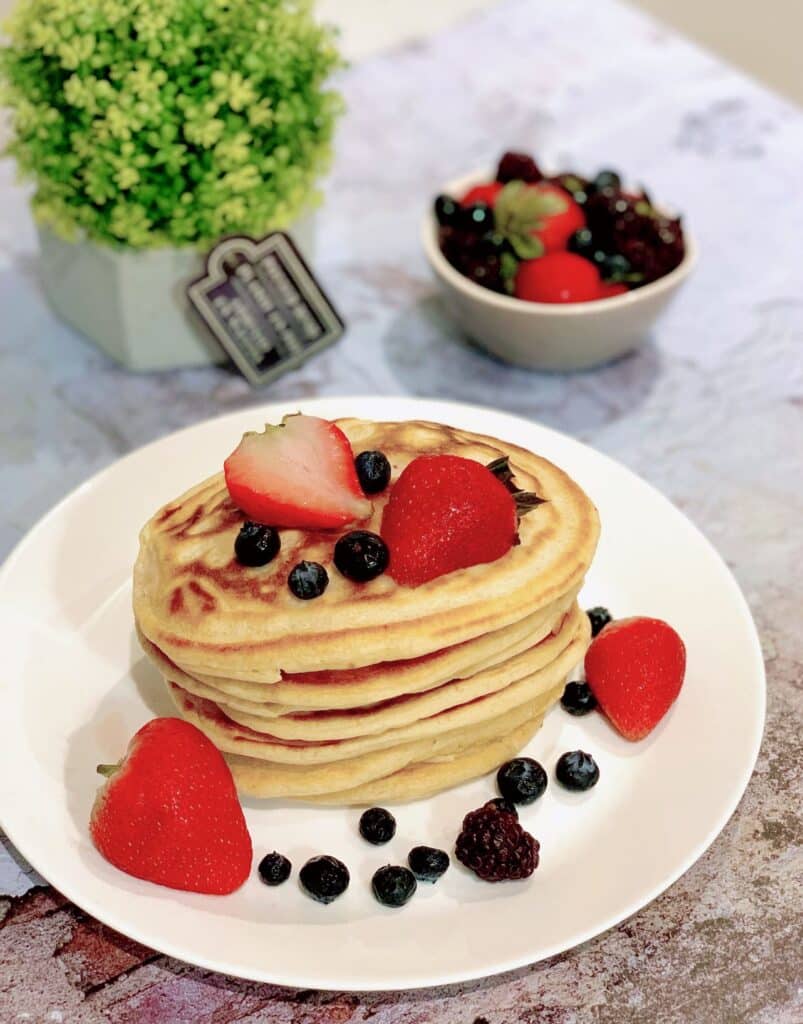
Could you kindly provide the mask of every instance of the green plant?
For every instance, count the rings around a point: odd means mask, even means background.
[[[203,245],[227,233],[252,233],[287,226],[315,196],[314,183],[328,165],[333,127],[342,105],[339,94],[325,87],[325,80],[341,63],[329,30],[314,23],[309,0],[22,0],[6,28],[11,41],[0,52],[2,98],[13,110],[14,136],[6,151],[17,159],[22,174],[35,179],[34,211],[37,219],[68,239],[85,236],[97,241],[141,247]]]

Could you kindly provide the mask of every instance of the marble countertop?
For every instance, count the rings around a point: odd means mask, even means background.
[[[568,432],[623,461],[661,489],[703,529],[734,571],[752,607],[763,640],[769,680],[768,722],[757,770],[737,813],[705,856],[670,889],[635,917],[579,948],[521,971],[479,982],[413,994],[356,995],[291,991],[220,977],[153,953],[101,927],[47,886],[7,843],[0,853],[0,1020],[84,1023],[336,1021],[597,1024],[728,1022],[787,1024],[803,1021],[801,803],[801,712],[803,573],[803,305],[799,232],[803,219],[803,119],[797,109],[627,7],[608,0],[591,5],[577,0],[508,0],[445,31],[356,63],[341,79],[348,104],[321,218],[316,268],[350,325],[345,340],[260,395],[225,367],[137,376],[123,372],[50,314],[39,290],[34,230],[10,163],[0,162],[0,449],[4,483],[0,519],[1,555],[58,499],[94,472],[144,442],[213,414],[273,399],[330,394],[405,393],[483,403],[515,412]],[[509,368],[464,344],[442,311],[418,244],[418,221],[438,183],[490,160],[507,145],[529,148],[546,161],[587,169],[612,164],[685,212],[702,252],[698,270],[641,351],[592,373],[543,376]]]

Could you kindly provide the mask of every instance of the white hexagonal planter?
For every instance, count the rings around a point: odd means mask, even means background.
[[[119,363],[132,370],[154,370],[225,362],[229,358],[189,305],[185,289],[187,284],[204,271],[203,253],[190,248],[141,250],[117,249],[87,241],[70,243],[42,227],[39,228],[41,278],[45,294],[54,311]],[[314,229],[313,215],[306,216],[291,229],[293,239],[307,258],[312,256]]]

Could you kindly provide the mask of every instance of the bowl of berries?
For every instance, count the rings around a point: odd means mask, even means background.
[[[423,246],[451,314],[469,337],[505,361],[537,370],[586,369],[623,355],[644,341],[657,317],[671,300],[694,266],[697,249],[678,215],[653,202],[646,189],[626,187],[617,171],[603,170],[591,179],[569,171],[546,175],[528,154],[505,152],[494,175],[480,171],[449,182],[438,195],[422,227]]]

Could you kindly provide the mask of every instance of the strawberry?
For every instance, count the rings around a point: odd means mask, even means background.
[[[603,712],[619,733],[629,740],[639,740],[647,736],[664,716],[677,697],[684,679],[686,656],[685,646],[676,631],[662,620],[644,617],[634,617],[616,621],[606,626],[592,641],[585,658],[585,669],[587,681]]]
[[[367,518],[373,509],[360,487],[349,440],[335,424],[320,418],[298,414],[285,417],[279,426],[267,425],[262,433],[247,432],[235,451],[225,460],[224,469],[227,487],[232,500],[251,520],[277,527],[308,529],[333,529]]]
[[[559,186],[543,182],[533,186],[543,196],[551,196],[560,202],[557,212],[546,215],[537,229],[531,232],[542,241],[545,253],[564,250],[570,237],[578,230],[585,226],[585,218],[582,208]]]
[[[600,298],[608,298],[617,296],[628,292],[627,286],[618,282],[601,282],[600,287]]]
[[[462,197],[460,201],[462,206],[466,207],[481,202],[485,203],[490,206],[493,206],[496,199],[503,186],[501,182],[495,181],[474,186],[467,192]]]
[[[578,255],[568,252],[553,252],[538,258],[522,261],[519,265],[515,280],[515,296],[526,301],[546,303],[565,303],[591,301],[600,298],[600,279],[598,270],[591,262]]]
[[[414,586],[458,569],[496,560],[506,553],[514,543],[517,525],[516,502],[509,489],[485,466],[472,460],[452,455],[427,455],[415,458],[402,472],[392,490],[383,514],[381,533],[390,550],[389,574],[400,584]]]
[[[99,765],[98,772],[110,777],[96,797],[90,820],[90,834],[97,849],[110,863],[128,874],[175,889],[211,894],[228,894],[240,887],[249,875],[252,858],[252,845],[230,771],[221,753],[199,729],[182,719],[168,717],[151,720],[134,735],[119,765]]]

